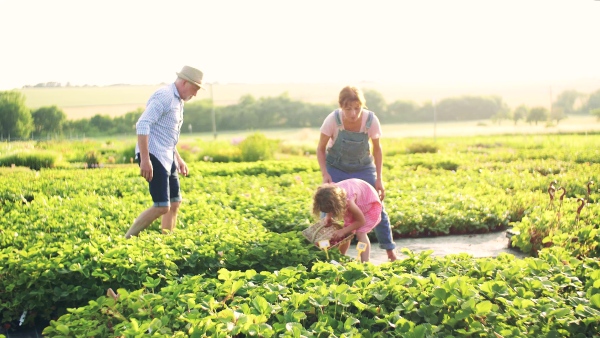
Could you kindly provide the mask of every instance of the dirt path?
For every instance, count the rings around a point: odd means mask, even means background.
[[[397,247],[396,251],[399,259],[407,257],[400,252],[401,248],[407,248],[416,253],[428,250],[433,250],[432,256],[444,256],[450,254],[466,253],[476,257],[493,257],[497,256],[501,253],[509,253],[519,258],[523,258],[528,256],[517,250],[508,248],[508,239],[505,231],[493,233],[472,235],[459,235],[419,238],[403,239],[399,239],[395,241]],[[381,249],[374,243],[371,254],[371,262],[376,265],[387,262],[387,256],[386,251]],[[352,244],[347,253],[349,257],[357,258],[356,244]]]

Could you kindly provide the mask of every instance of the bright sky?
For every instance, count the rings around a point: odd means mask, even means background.
[[[188,64],[204,70],[206,82],[284,83],[351,82],[368,81],[408,84],[499,84],[600,78],[600,0],[307,0],[297,1],[275,0],[198,0],[183,1],[90,0],[0,0],[0,91],[50,81],[75,84],[107,85],[119,83],[154,84],[173,81],[182,65]]]

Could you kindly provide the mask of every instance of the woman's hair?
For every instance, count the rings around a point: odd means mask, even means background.
[[[340,91],[339,96],[339,105],[343,108],[347,104],[353,102],[358,102],[362,108],[366,108],[366,101],[363,92],[359,88],[352,86],[346,86]]]
[[[319,218],[321,212],[331,213],[333,219],[341,219],[346,211],[346,191],[332,183],[324,184],[318,187],[313,199],[313,213],[316,218]]]

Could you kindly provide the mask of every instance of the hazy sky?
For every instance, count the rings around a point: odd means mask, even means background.
[[[0,0],[0,91],[50,81],[65,83],[105,85],[118,83],[151,84],[173,81],[176,73],[185,63],[204,70],[205,81],[258,83],[321,82],[349,82],[370,81],[409,84],[499,84],[600,78],[600,0],[363,0],[307,0],[297,1],[275,0],[147,1],[109,0],[95,1],[37,0]]]

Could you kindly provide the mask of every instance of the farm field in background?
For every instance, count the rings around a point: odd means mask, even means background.
[[[311,197],[321,178],[315,156],[290,156],[283,160],[244,163],[215,163],[203,161],[202,148],[218,148],[215,143],[191,137],[181,139],[192,172],[181,180],[184,200],[175,233],[161,236],[158,223],[129,241],[122,237],[133,219],[152,202],[137,166],[128,163],[97,169],[52,169],[0,168],[0,224],[0,291],[0,321],[15,326],[26,310],[25,325],[50,319],[43,336],[84,336],[113,337],[152,334],[163,337],[276,335],[361,335],[365,337],[488,336],[594,336],[600,323],[600,232],[600,188],[600,134],[583,135],[445,136],[436,141],[420,138],[389,138],[385,140],[386,207],[396,237],[431,236],[491,232],[513,227],[519,231],[512,244],[532,257],[518,259],[511,255],[477,259],[464,254],[433,258],[427,253],[405,252],[407,259],[378,266],[357,263],[333,250],[326,255],[302,237],[300,231],[313,222],[310,213]],[[118,141],[89,141],[55,142],[69,152],[132,147]],[[3,144],[0,153],[20,151],[45,146],[43,142]],[[109,287],[120,293],[118,301],[104,295]],[[550,186],[557,192],[550,198]],[[329,264],[331,258],[342,265]]]
[[[56,105],[64,111],[68,119],[88,118],[98,114],[113,116],[120,116],[144,106],[150,95],[162,85],[129,85],[94,87],[24,88],[18,90],[26,97],[26,105],[31,108]],[[364,89],[372,89],[381,93],[388,103],[398,100],[413,101],[420,104],[450,97],[457,97],[466,95],[481,96],[501,96],[507,104],[513,108],[521,104],[532,106],[548,106],[551,99],[549,91],[552,84],[478,85],[460,87],[451,85],[431,87],[425,84],[411,85],[371,83],[358,83]],[[314,84],[213,84],[212,92],[217,106],[236,104],[242,96],[250,94],[256,98],[267,97],[275,97],[287,92],[292,99],[309,103],[336,103],[339,91],[346,83],[318,83]],[[578,90],[584,93],[590,93],[600,88],[600,81],[589,81],[571,83],[554,84],[551,89],[556,95],[564,90]],[[194,100],[211,99],[211,89],[209,85],[206,90],[202,90]]]

